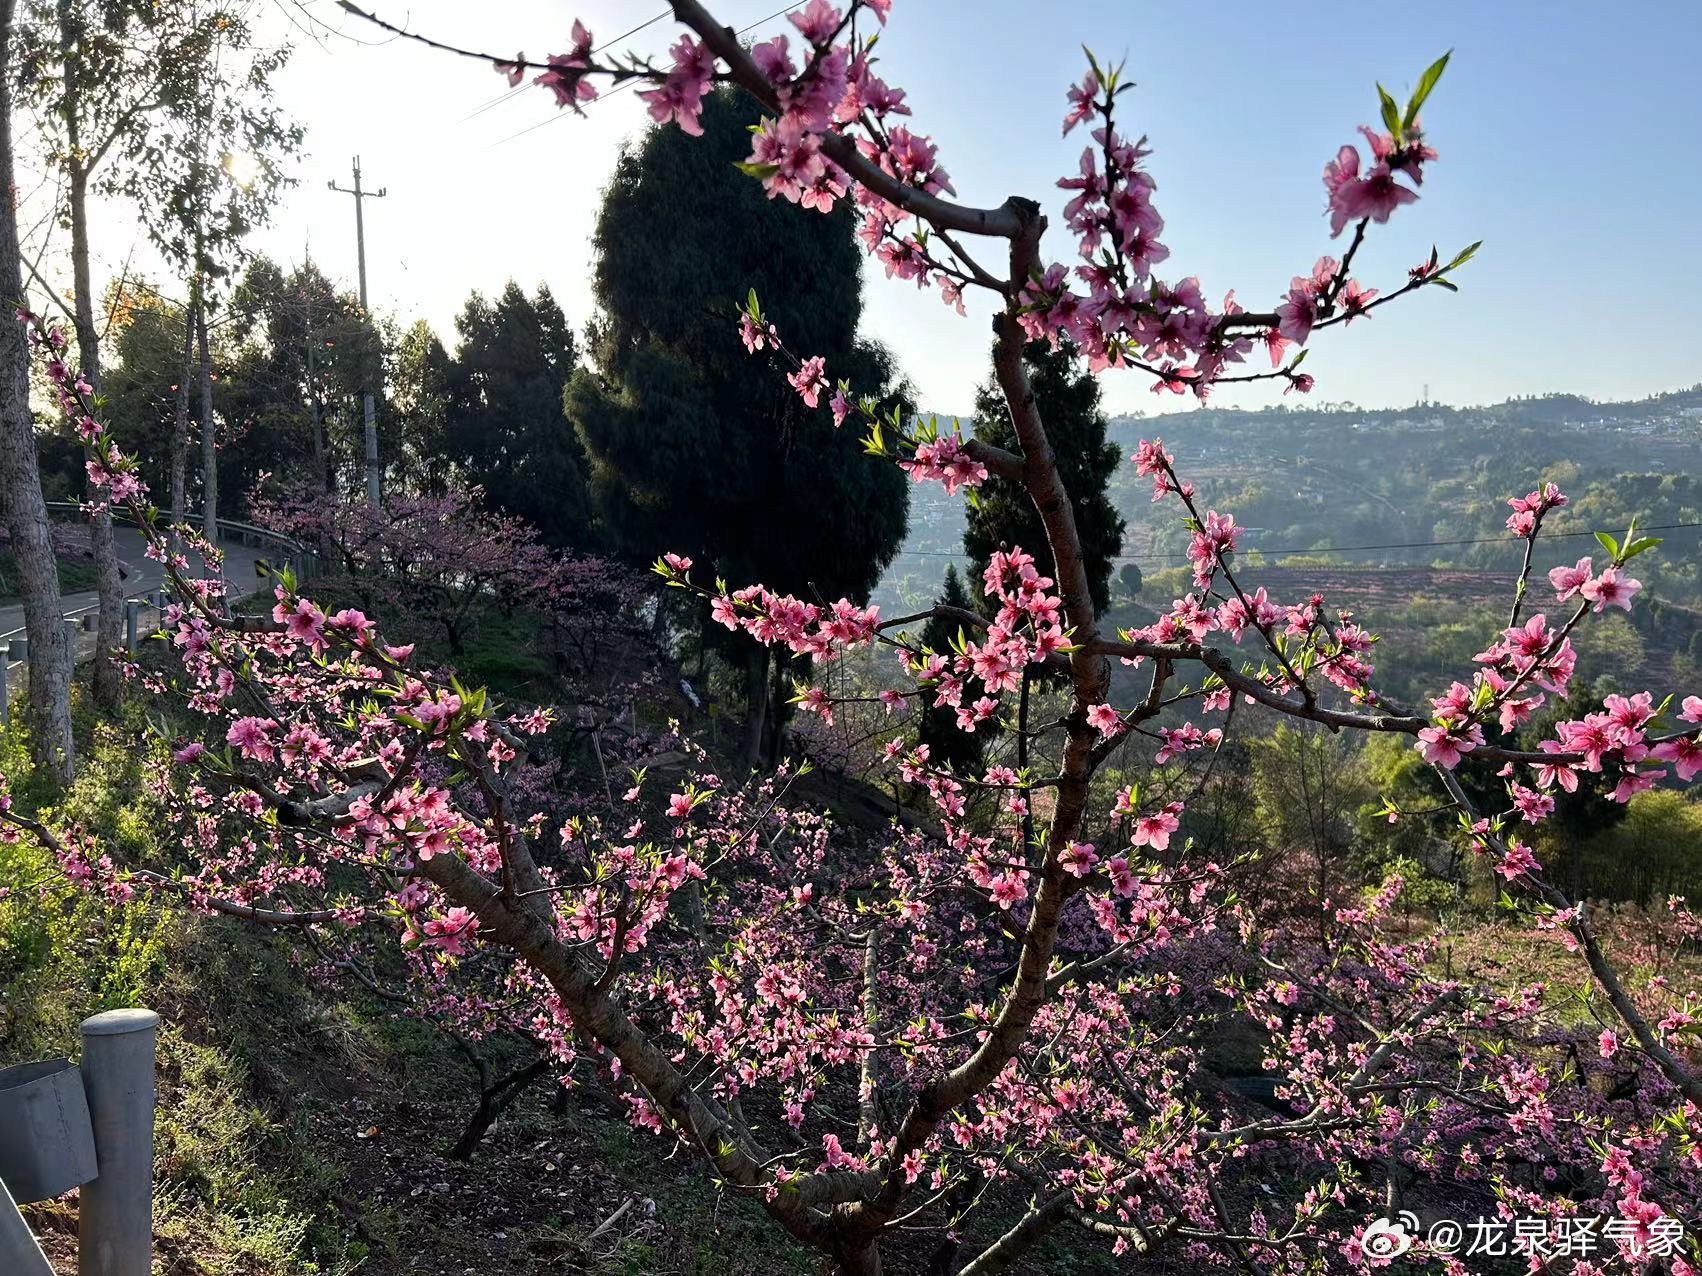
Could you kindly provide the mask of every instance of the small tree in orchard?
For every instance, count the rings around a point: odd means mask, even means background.
[[[1125,562],[1117,571],[1117,578],[1122,591],[1126,598],[1133,599],[1139,597],[1144,586],[1143,574],[1139,565],[1133,562]]]
[[[1654,543],[1632,533],[1544,579],[1521,572],[1506,626],[1422,715],[1393,711],[1376,696],[1370,634],[1320,599],[1274,600],[1234,566],[1238,526],[1205,502],[1157,439],[1141,443],[1133,464],[1190,530],[1193,589],[1146,628],[1101,632],[1079,534],[1022,353],[1030,340],[1068,339],[1095,370],[1123,369],[1179,394],[1265,377],[1309,389],[1296,347],[1398,298],[1446,286],[1467,256],[1430,255],[1390,289],[1366,288],[1351,271],[1370,230],[1410,202],[1434,152],[1418,120],[1444,62],[1324,170],[1331,227],[1349,246],[1303,272],[1273,310],[1208,305],[1194,279],[1153,273],[1164,252],[1121,73],[1094,63],[1069,94],[1065,128],[1089,128],[1066,218],[1083,256],[1072,270],[1043,256],[1045,220],[1031,199],[979,207],[957,202],[935,152],[871,57],[888,0],[812,1],[791,15],[794,33],[747,49],[695,0],[675,0],[683,32],[666,67],[598,51],[582,26],[565,54],[508,73],[536,73],[566,106],[636,78],[654,114],[692,134],[713,84],[733,81],[764,110],[746,164],[773,197],[817,211],[854,204],[866,244],[899,275],[995,306],[995,367],[1015,442],[1000,448],[865,400],[751,302],[741,323],[747,343],[779,358],[796,393],[842,427],[857,418],[869,452],[954,491],[1000,478],[1023,486],[1038,511],[1054,571],[1017,546],[991,555],[981,586],[997,608],[946,651],[928,650],[873,610],[710,577],[677,553],[656,563],[667,583],[705,598],[717,622],[821,665],[874,644],[902,675],[881,705],[964,704],[971,722],[997,715],[1030,666],[1057,672],[1067,689],[1061,717],[1035,725],[1035,763],[962,779],[901,738],[889,750],[898,776],[928,792],[944,834],[850,838],[773,790],[751,796],[704,772],[654,792],[643,774],[594,814],[545,828],[518,809],[509,777],[546,715],[436,677],[354,608],[326,612],[284,576],[269,621],[235,619],[155,536],[180,600],[165,620],[182,672],[137,675],[149,695],[182,694],[199,729],[176,736],[167,780],[187,831],[172,888],[199,906],[321,927],[385,926],[439,969],[477,958],[499,966],[562,1065],[589,1060],[631,1112],[843,1272],[868,1276],[921,1237],[937,1268],[973,1276],[1046,1264],[1039,1247],[1065,1236],[1106,1247],[1131,1271],[1164,1264],[1289,1273],[1427,1263],[1452,1272],[1539,1266],[1564,1243],[1570,1272],[1695,1273],[1684,1217],[1702,1192],[1702,1098],[1695,991],[1624,978],[1588,913],[1550,881],[1525,839],[1581,774],[1610,776],[1617,800],[1702,769],[1702,697],[1614,696],[1525,748],[1514,731],[1572,679],[1574,632],[1638,592],[1628,566]],[[1402,736],[1435,770],[1447,796],[1440,817],[1504,882],[1507,906],[1582,960],[1576,991],[1450,975],[1433,938],[1406,939],[1388,925],[1402,881],[1338,906],[1322,935],[1225,886],[1229,869],[1179,835],[1192,790],[1238,715],[1255,710],[1345,731]],[[131,459],[114,452],[54,332],[34,329],[68,419],[90,444],[93,478],[146,520]],[[14,819],[80,879],[120,893],[144,881],[80,833]],[[1261,1105],[1222,1085],[1208,1060],[1229,1030],[1243,1036],[1269,1079]],[[1548,487],[1513,500],[1508,534],[1530,550],[1565,496]],[[1477,1241],[1407,1224],[1399,1214],[1437,1201],[1483,1224]],[[803,708],[827,716],[843,708],[820,682],[799,692]],[[1496,773],[1492,805],[1474,802],[1460,776]],[[1113,662],[1134,667],[1140,691],[1111,696]],[[1674,899],[1670,934],[1697,934],[1696,919]]]
[[[634,572],[606,560],[560,552],[543,543],[531,526],[515,516],[487,509],[481,489],[448,488],[441,496],[392,494],[374,511],[363,497],[329,498],[311,484],[284,485],[252,497],[255,520],[302,543],[315,553],[325,587],[347,595],[386,621],[442,643],[452,660],[464,655],[484,615],[530,608],[557,619],[554,627],[565,656],[589,663],[598,640],[619,635],[618,619],[640,610],[646,591]]]

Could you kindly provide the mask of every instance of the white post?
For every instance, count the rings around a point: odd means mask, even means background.
[[[82,1023],[83,1052],[81,1067],[95,1139],[99,1176],[82,1188],[79,1227],[79,1276],[150,1276],[152,1268],[152,1198],[157,1014],[145,1009],[123,1009],[95,1015]]]

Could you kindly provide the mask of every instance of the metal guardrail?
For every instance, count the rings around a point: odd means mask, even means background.
[[[243,545],[271,549],[300,572],[312,556],[303,544],[293,538],[244,521],[221,519],[216,521],[221,541],[234,540]],[[28,663],[28,641],[25,627],[0,632],[0,722],[9,710],[9,685],[11,671]],[[146,612],[162,613],[167,601],[163,583],[149,589],[134,590],[125,596],[125,649],[134,652],[139,635],[142,615]],[[93,631],[99,608],[98,602],[61,612],[75,661],[79,634]],[[49,516],[84,515],[83,506],[77,502],[51,501],[45,503]],[[197,526],[203,525],[203,515],[185,513],[182,522]],[[135,521],[120,510],[114,514],[132,527]]]
[[[135,1008],[107,1011],[82,1021],[82,1059],[75,1065],[63,1059],[11,1067],[0,1073],[0,1173],[0,1272],[7,1276],[54,1276],[52,1270],[16,1205],[49,1199],[79,1185],[78,1276],[147,1276],[152,1269],[153,1239],[152,1205],[158,1016],[150,1010]]]
[[[301,554],[305,547],[294,538],[251,523],[238,520],[219,518],[217,524],[221,539],[236,539],[240,544],[264,547],[269,544],[290,555]],[[83,516],[84,508],[80,503],[67,501],[50,501],[45,503],[49,516],[69,514]],[[186,512],[180,521],[200,528],[204,522],[204,515]],[[114,510],[115,518],[134,525],[127,511]]]

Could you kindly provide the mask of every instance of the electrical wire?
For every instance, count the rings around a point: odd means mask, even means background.
[[[488,101],[464,117],[459,123],[466,123],[492,109],[516,98],[534,86],[526,82],[522,82]],[[644,22],[594,47],[592,53],[601,51],[610,45],[620,43],[673,14],[671,9],[664,9]]]
[[[501,139],[492,146],[501,146],[569,116],[569,112],[563,110]],[[742,36],[796,8],[795,3],[789,3],[771,13],[750,23],[734,32],[734,36]],[[634,78],[579,108],[581,113],[626,91],[639,85],[642,81]]]

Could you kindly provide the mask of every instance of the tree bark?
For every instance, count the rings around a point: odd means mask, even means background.
[[[329,494],[330,488],[327,473],[326,449],[321,407],[316,386],[310,389],[312,418],[312,441],[314,461],[314,480],[316,488],[323,494]]]
[[[764,766],[772,770],[780,761],[785,720],[786,702],[784,677],[787,663],[787,655],[777,648],[772,650],[771,677],[767,693],[767,713],[768,723],[764,749]]]
[[[112,654],[121,647],[125,597],[116,546],[110,502],[101,501],[92,518],[92,545],[97,577],[98,607],[93,684],[94,702],[103,709],[116,708],[122,692],[122,677]],[[73,302],[80,371],[91,387],[98,391],[101,375],[98,332],[95,321],[92,291],[87,205],[88,173],[77,157],[77,132],[74,120],[76,107],[73,99],[67,110],[70,149],[69,196],[74,287]],[[70,22],[65,0],[60,3],[62,34]],[[74,91],[74,75],[67,63],[66,79],[68,100]]]
[[[762,762],[766,733],[765,729],[768,703],[768,667],[770,656],[769,649],[753,643],[746,656],[746,679],[747,713],[743,749],[748,766],[759,767]]]
[[[201,409],[201,443],[203,490],[203,535],[210,544],[218,544],[218,474],[217,439],[214,415],[210,350],[206,310],[198,297],[196,328],[198,352],[198,379]]]
[[[28,715],[32,758],[62,785],[70,782],[75,757],[68,700],[73,652],[62,621],[58,576],[46,508],[40,485],[34,422],[29,401],[29,347],[25,327],[7,315],[0,323],[0,489],[12,550],[17,561],[30,651]],[[13,70],[11,59],[16,0],[0,0],[0,290],[20,302],[24,295],[15,198],[15,164],[11,126]]]
[[[194,369],[194,339],[198,324],[199,292],[197,283],[191,282],[190,299],[184,310],[184,339],[171,442],[170,474],[171,521],[174,526],[182,524],[186,511],[187,464],[191,385]]]
[[[838,1270],[841,1276],[881,1276],[882,1264],[879,1247],[871,1243],[857,1249],[843,1252],[836,1259]]]
[[[488,1068],[481,1063],[480,1094],[478,1105],[449,1153],[451,1160],[470,1161],[489,1129],[535,1080],[545,1073],[551,1061],[549,1056],[545,1055],[493,1082],[488,1079]]]

